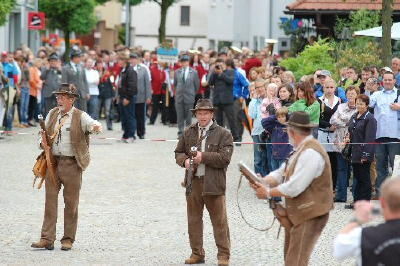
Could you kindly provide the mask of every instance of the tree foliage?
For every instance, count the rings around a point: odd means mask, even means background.
[[[71,32],[82,34],[90,33],[96,24],[96,20],[94,12],[94,8],[98,3],[94,0],[39,0],[39,9],[45,13],[48,20],[48,27],[62,30],[64,33],[66,50],[64,59],[68,61],[69,49],[70,45],[69,41]]]
[[[280,65],[285,67],[293,72],[298,81],[302,76],[307,75],[313,74],[317,69],[325,69],[330,71],[333,73],[335,69],[334,57],[330,54],[333,50],[332,43],[330,43],[325,39],[320,40],[312,45],[307,45],[305,49],[296,57],[292,57],[284,60],[280,62]]]
[[[335,26],[335,36],[339,36],[345,28],[349,29],[353,34],[353,32],[379,26],[381,21],[381,15],[380,11],[376,11],[363,9],[356,11],[357,12],[352,11],[349,16],[349,18],[337,18]]]
[[[7,17],[8,14],[10,13],[14,6],[16,1],[14,0],[1,0],[0,7],[0,26],[4,24],[5,24]]]
[[[339,50],[337,56],[338,59],[336,64],[337,72],[342,68],[352,66],[359,70],[366,66],[370,66],[374,65],[379,67],[383,64],[380,58],[381,54],[381,49],[378,44],[379,43],[373,42],[369,42],[362,46],[349,46],[342,50]]]

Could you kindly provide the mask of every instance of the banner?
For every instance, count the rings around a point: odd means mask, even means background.
[[[173,64],[177,62],[178,62],[178,60],[179,50],[176,48],[169,48],[171,49],[163,48],[158,48],[157,51],[157,56],[158,62],[163,63]]]

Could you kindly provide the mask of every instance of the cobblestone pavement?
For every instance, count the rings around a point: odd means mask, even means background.
[[[31,242],[39,240],[44,208],[44,190],[33,189],[31,168],[38,153],[36,129],[17,129],[18,132],[27,132],[32,134],[10,136],[0,142],[0,264],[36,264],[57,265],[61,264],[164,265],[181,265],[190,254],[188,239],[184,190],[180,185],[183,178],[184,171],[175,164],[173,152],[176,142],[154,142],[139,140],[132,144],[125,144],[112,140],[104,140],[96,137],[121,137],[121,131],[109,131],[92,138],[91,149],[92,161],[87,171],[84,172],[79,211],[80,216],[76,241],[71,252],[60,251],[60,242],[56,242],[54,251],[34,250],[30,248]],[[232,247],[231,265],[282,265],[283,257],[283,232],[277,240],[278,225],[275,225],[268,233],[255,231],[247,226],[240,217],[236,203],[236,190],[239,178],[237,163],[242,160],[250,165],[253,157],[252,145],[243,145],[236,147],[228,173],[227,205]],[[351,260],[340,264],[332,258],[332,240],[340,229],[351,217],[351,212],[343,209],[343,204],[338,204],[331,213],[329,222],[317,244],[311,259],[311,265],[350,265],[355,263]],[[257,199],[246,184],[239,190],[239,196],[244,215],[255,225],[259,227],[267,226],[266,218],[271,215],[267,204]],[[204,246],[206,253],[206,265],[215,265],[217,261],[212,229],[207,212],[205,212]],[[147,138],[175,138],[177,129],[158,125],[147,127]],[[62,197],[60,192],[59,203],[59,213],[57,239],[61,239],[63,230],[63,206]],[[244,140],[250,141],[248,134]]]

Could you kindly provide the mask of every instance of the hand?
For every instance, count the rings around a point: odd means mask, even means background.
[[[251,187],[256,191],[256,195],[258,199],[265,199],[269,196],[268,193],[267,188],[260,183],[255,183],[257,184],[252,184]]]
[[[93,126],[93,132],[99,133],[102,132],[102,125],[100,124],[96,124],[94,125]]]
[[[88,95],[90,94],[86,95],[86,100],[89,100],[90,99],[90,95]]]
[[[369,161],[365,158],[361,158],[361,162],[362,164],[367,162]]]
[[[130,102],[130,101],[124,98],[122,101],[122,105],[125,106],[127,106]]]
[[[390,108],[394,111],[399,111],[400,109],[400,103],[392,103],[390,106]]]
[[[364,200],[360,200],[362,201],[357,201],[354,206],[354,213],[355,217],[359,222],[363,224],[368,222],[372,220],[372,213],[373,205],[371,202]]]
[[[189,169],[190,167],[190,159],[188,159],[190,158],[186,159],[184,164],[186,169]]]
[[[151,99],[147,99],[146,102],[147,105],[151,104]]]
[[[202,160],[202,152],[199,152],[198,150],[196,157],[193,158],[195,164],[200,164]]]
[[[336,130],[336,126],[334,125],[330,125],[332,126],[328,129],[331,131],[335,131]]]

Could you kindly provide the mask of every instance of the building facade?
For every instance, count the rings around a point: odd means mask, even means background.
[[[207,49],[208,45],[207,33],[208,13],[208,0],[182,0],[175,3],[168,9],[166,25],[166,38],[172,40],[175,47],[181,50],[186,50],[201,46]],[[141,46],[147,49],[153,49],[158,46],[158,31],[160,20],[160,6],[153,2],[149,1],[145,1],[141,4],[131,7],[131,46]]]
[[[281,17],[291,17],[283,13],[287,4],[292,0],[281,0],[277,1],[271,0],[208,0],[209,7],[208,18],[208,36],[210,49],[219,49],[223,47],[232,45],[239,47],[245,46],[255,50],[259,50],[265,47],[265,39],[275,39],[279,41],[274,47],[274,53],[286,51],[290,49],[290,43],[289,39],[279,27]]]
[[[33,30],[28,30],[28,21],[28,12],[37,10],[36,8],[37,0],[17,0],[15,6],[13,10],[9,15],[6,24],[0,27],[0,51],[13,51],[17,48],[21,47],[22,45],[26,45],[36,52],[39,47],[40,41],[39,31]]]

